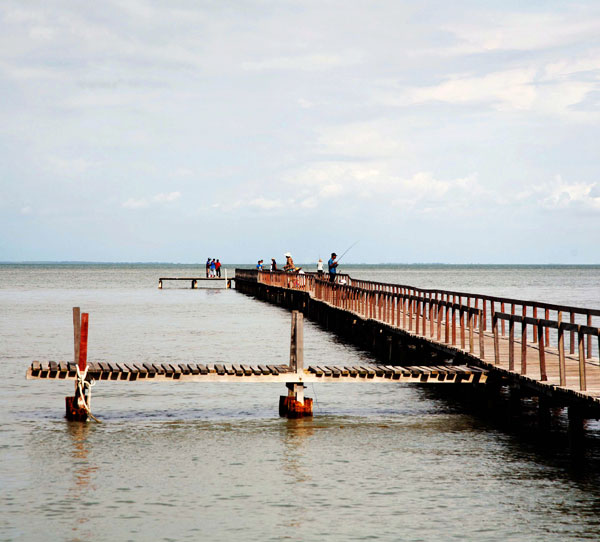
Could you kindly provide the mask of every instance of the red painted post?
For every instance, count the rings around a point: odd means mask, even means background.
[[[82,372],[86,370],[87,364],[87,356],[88,334],[89,313],[81,313],[81,337],[79,353],[79,370]]]

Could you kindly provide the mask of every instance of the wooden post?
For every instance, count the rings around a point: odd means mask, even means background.
[[[579,365],[580,391],[587,391],[586,378],[585,355],[584,348],[584,334],[580,326],[578,326],[578,343]]]
[[[445,343],[449,345],[450,339],[450,332],[449,323],[450,307],[448,302],[448,298],[446,298],[445,313]]]
[[[81,313],[79,307],[73,307],[73,314],[74,336],[74,361],[78,366],[80,372],[84,372],[87,366],[87,353],[88,331],[89,313]],[[69,396],[65,397],[66,413],[66,418],[70,421],[87,421],[88,414],[83,402],[88,402],[85,397],[80,397],[78,382],[76,379],[74,396]]]
[[[537,341],[537,334],[538,330],[533,327],[535,326],[532,326],[532,342],[535,344]],[[533,305],[532,308],[533,314],[533,318],[536,319],[537,319],[537,306]]]
[[[304,357],[303,353],[304,349],[303,332],[303,314],[299,311],[292,311],[291,337],[290,346],[290,367],[299,381],[285,383],[289,393],[285,396],[280,396],[279,407],[279,412],[280,416],[294,418],[308,416],[312,416],[312,398],[304,398],[304,384],[301,382],[304,375]]]
[[[461,348],[465,350],[465,321],[464,312],[462,306],[459,309],[460,330]],[[468,314],[467,317],[468,319]]]
[[[73,315],[74,337],[74,363],[79,365],[79,353],[81,337],[81,318],[80,307],[73,307]]]
[[[473,353],[474,347],[473,326],[474,328],[474,315],[472,311],[470,310],[469,309],[467,315],[468,319],[469,343],[469,353]]]
[[[587,348],[587,358],[591,358],[592,356],[592,335],[588,333]],[[592,318],[591,314],[587,314],[587,326],[590,327],[592,326]],[[599,359],[600,357],[600,351],[599,353]]]
[[[159,279],[158,288],[158,289],[162,289],[163,287],[162,280]]]
[[[560,386],[566,386],[566,371],[565,362],[564,339],[564,331],[562,325],[562,312],[558,311],[558,342],[559,364],[559,370]]]
[[[483,319],[485,318],[483,311],[479,310],[479,327],[478,331],[479,343],[480,358],[483,360],[485,359],[484,342],[484,336],[482,326]]]
[[[453,295],[452,312],[452,346],[456,345],[456,306],[454,302],[455,300],[454,296]]]
[[[494,339],[494,360],[496,365],[500,364],[499,340],[498,333],[498,318],[492,307],[492,327]]]
[[[482,314],[480,318],[482,318],[482,325],[480,325],[480,329],[484,331],[488,330],[487,329],[487,301],[484,297],[483,302],[483,310]]]
[[[87,355],[88,337],[88,333],[89,313],[81,313],[81,336],[79,352],[79,368],[82,372],[86,369],[87,365]]]
[[[575,332],[571,329],[570,336],[569,354],[574,354],[575,352]],[[574,324],[575,322],[575,316],[574,312],[570,312],[570,323]]]
[[[295,309],[292,313],[291,330],[290,353],[290,368],[295,372],[300,374],[303,373],[303,361],[304,363],[303,352],[304,347],[303,338],[303,314]]]
[[[511,318],[509,321],[509,370],[514,371],[514,326],[515,322],[511,314]]]
[[[502,335],[504,338],[505,334],[505,322],[503,319],[501,324],[502,330]],[[503,313],[505,313],[505,304],[503,301],[501,302],[500,311]],[[512,310],[513,310],[512,314],[514,314],[514,303],[513,306]]]
[[[537,331],[537,335],[539,350],[540,376],[540,381],[548,381],[546,370],[545,357],[544,332],[544,328],[539,319],[538,320]]]
[[[522,342],[521,353],[521,374],[526,374],[527,364],[527,342],[526,329],[525,316],[523,316],[521,328],[521,338]]]

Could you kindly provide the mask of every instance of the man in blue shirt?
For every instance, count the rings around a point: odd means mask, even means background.
[[[338,262],[334,260],[337,258],[337,254],[335,252],[331,254],[331,257],[328,262],[328,266],[330,282],[335,282],[338,263]]]

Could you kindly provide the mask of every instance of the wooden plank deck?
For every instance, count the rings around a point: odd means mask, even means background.
[[[306,383],[323,382],[370,382],[428,383],[433,384],[454,382],[456,375],[461,375],[461,382],[467,384],[485,382],[487,373],[476,367],[465,366],[407,367],[394,367],[377,364],[362,365],[358,367],[339,365],[323,367],[307,366],[300,375],[292,370],[289,365],[207,364],[188,363],[183,370],[178,368],[177,372],[170,364],[155,365],[145,364],[145,373],[131,371],[132,364],[97,362],[89,362],[88,367],[88,378],[96,380],[142,381],[219,382],[252,382],[273,383],[302,382]],[[66,366],[62,369],[62,364],[58,364],[53,372],[49,362],[33,361],[27,372],[27,379],[43,379],[47,380],[64,379],[74,380],[76,375],[71,375]]]

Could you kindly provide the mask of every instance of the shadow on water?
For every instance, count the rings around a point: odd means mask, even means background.
[[[421,386],[420,391],[425,398],[453,412],[461,413],[470,418],[476,431],[494,432],[504,437],[503,444],[513,457],[538,463],[551,468],[581,485],[600,496],[598,485],[600,478],[600,432],[595,421],[586,421],[586,431],[583,439],[574,443],[569,438],[567,411],[557,408],[549,410],[549,416],[541,419],[537,402],[534,398],[522,399],[518,415],[512,412],[507,397],[501,397],[491,406],[483,391],[464,387],[436,386]]]

